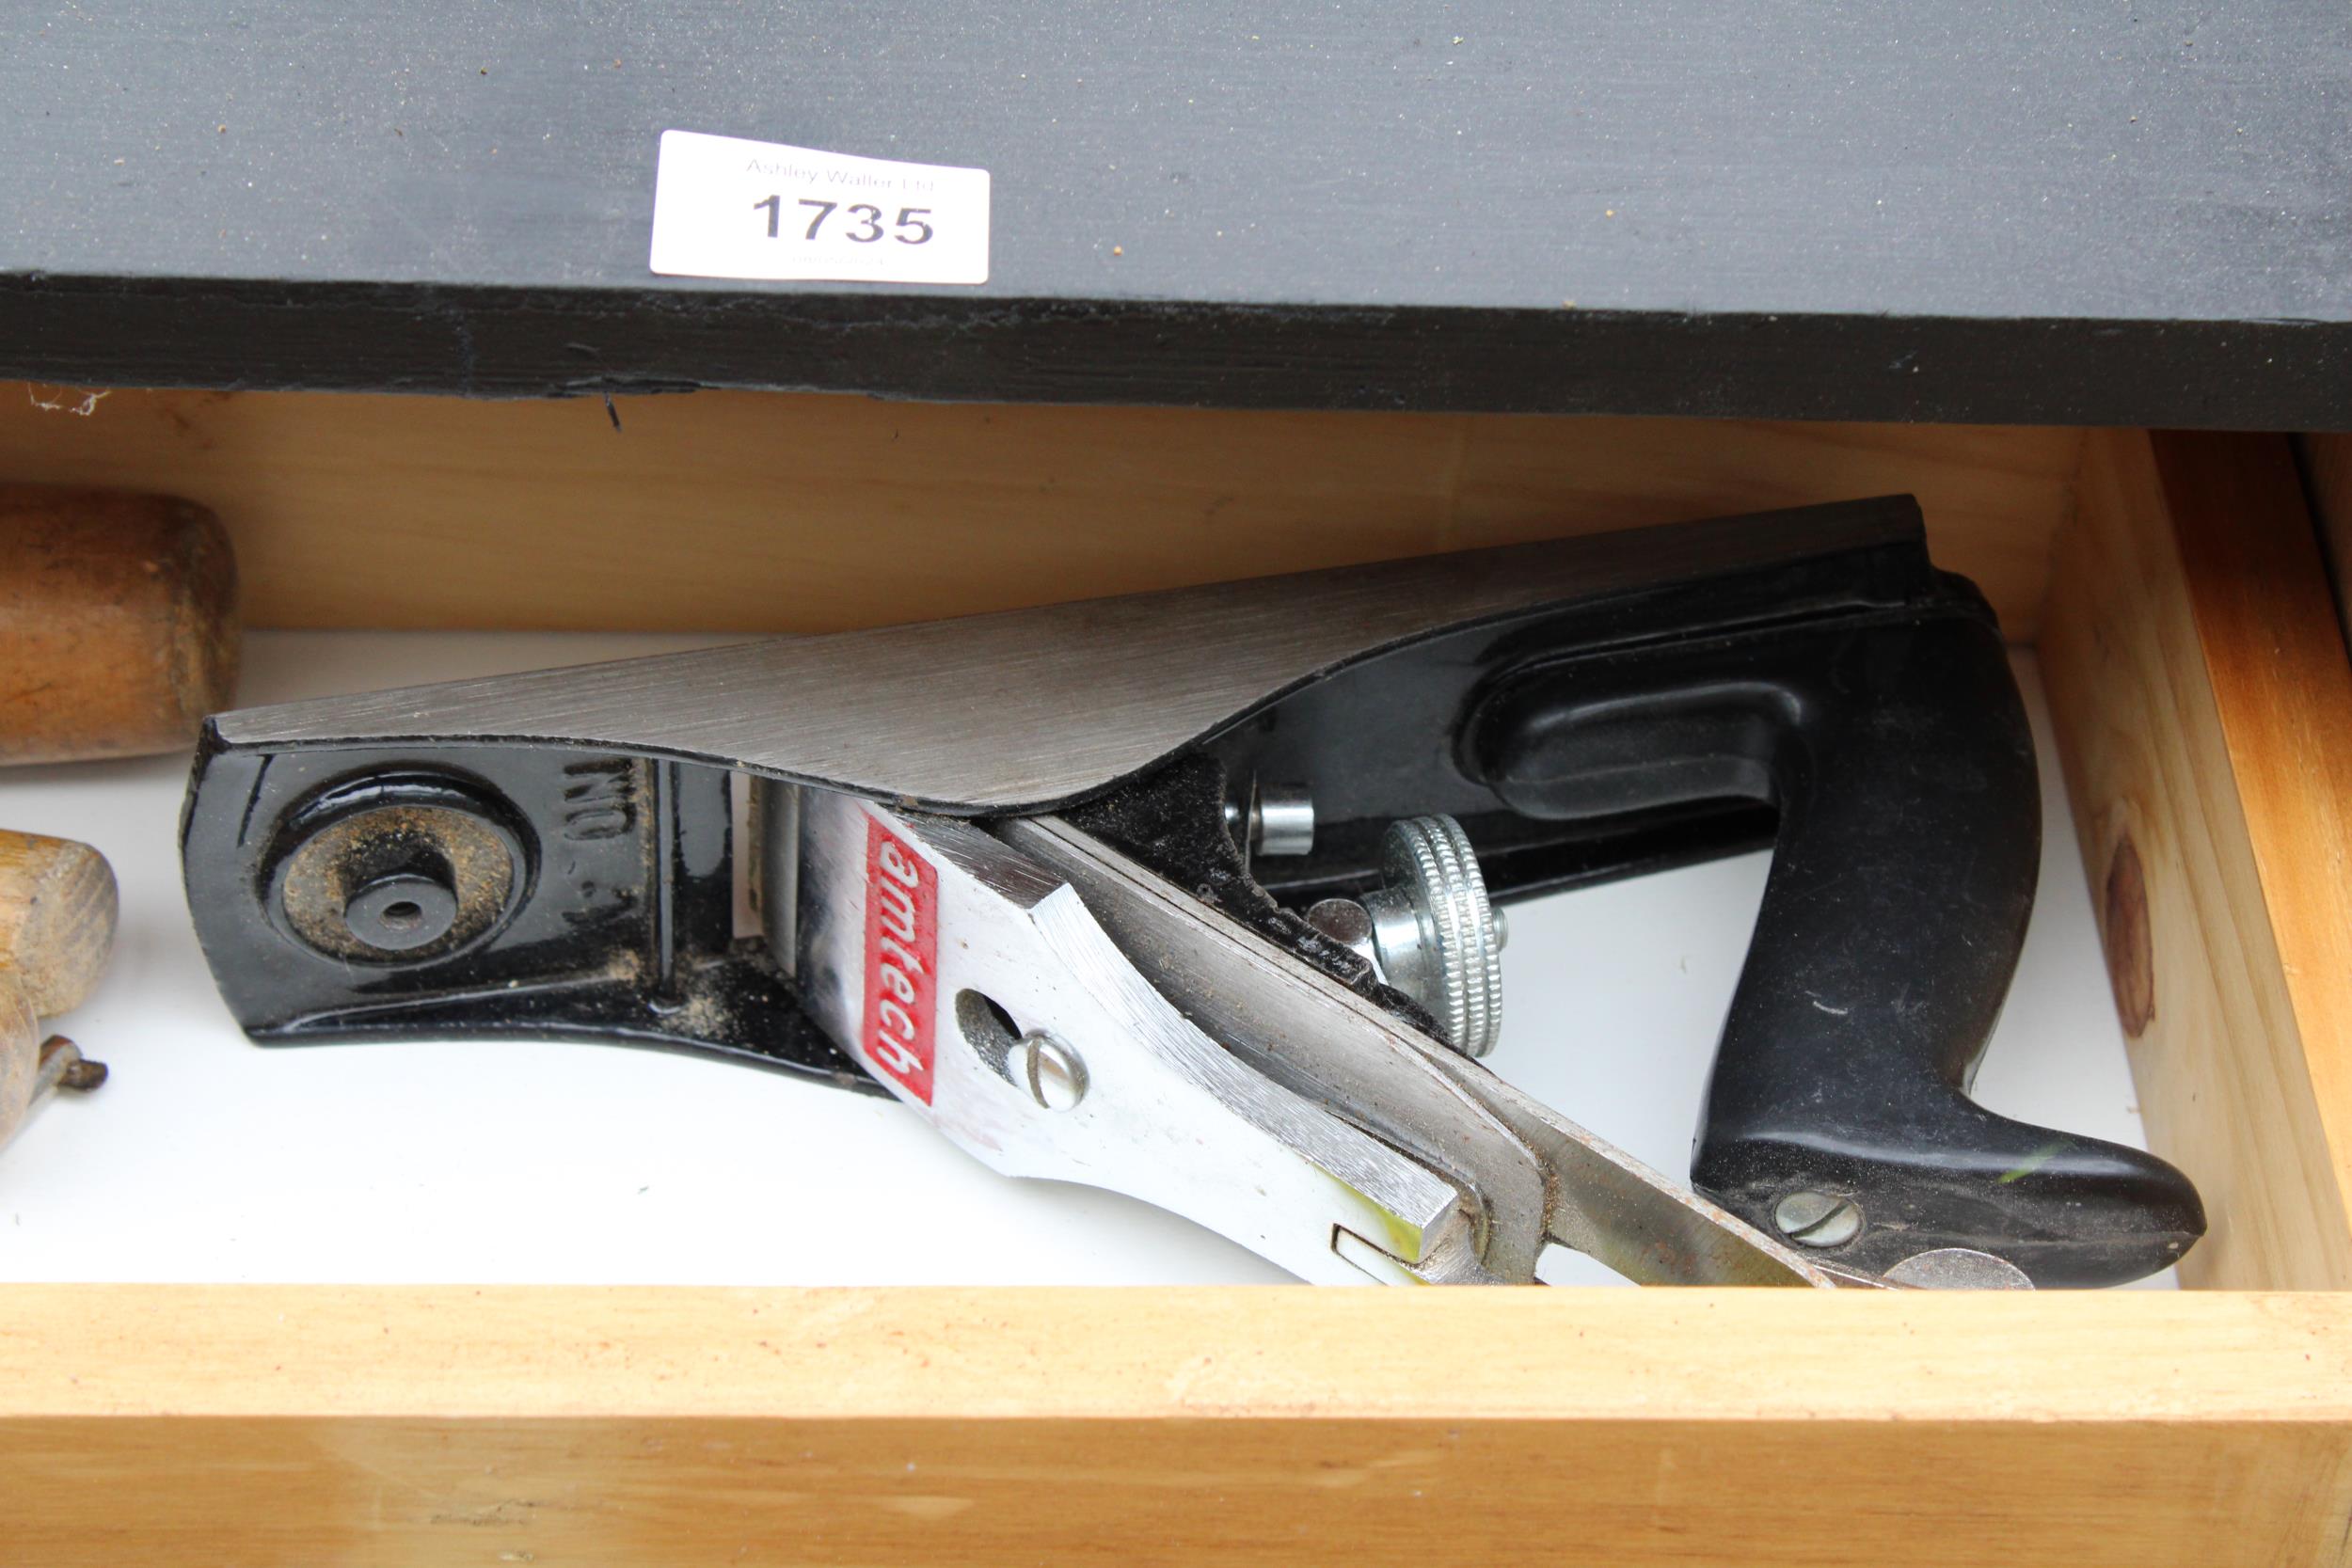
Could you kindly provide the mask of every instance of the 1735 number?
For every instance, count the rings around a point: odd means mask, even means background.
[[[802,198],[797,206],[815,210],[808,221],[803,238],[812,241],[818,239],[828,219],[840,210],[854,226],[846,230],[846,238],[852,243],[872,244],[887,236],[905,245],[922,245],[933,238],[930,208],[900,208],[894,222],[885,230],[882,210],[870,204],[852,204],[844,209],[836,202]],[[781,195],[773,195],[752,204],[753,211],[767,213],[767,237],[773,239],[781,236],[784,203]]]

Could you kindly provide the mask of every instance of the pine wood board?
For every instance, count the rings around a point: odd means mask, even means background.
[[[804,632],[882,624],[1899,491],[1919,495],[1939,562],[1979,580],[2014,640],[2030,640],[2046,585],[2049,538],[2071,508],[2079,431],[1640,420],[886,403],[839,396],[712,392],[615,400],[618,430],[600,401],[485,402],[401,396],[67,389],[0,386],[0,479],[163,490],[209,506],[234,538],[249,626]]]
[[[2150,1006],[2123,1006],[2150,1143],[2193,1175],[2206,1198],[2212,1230],[2181,1266],[2185,1283],[2242,1288],[2352,1288],[2352,677],[2283,436],[2099,434],[2086,453],[2080,513],[2059,540],[2040,656],[2110,965],[2124,973],[2143,964],[2153,981]],[[2144,903],[2123,894],[2124,846],[2141,869]]]
[[[2195,1565],[2339,1560],[2352,1503],[2352,1295],[2167,1294],[1998,1296],[1747,1291],[946,1291],[522,1290],[28,1286],[0,1291],[0,1498],[14,1568],[60,1563],[498,1563],[1183,1561],[1218,1563],[1496,1561],[1976,1563],[1994,1552],[2042,1561]]]

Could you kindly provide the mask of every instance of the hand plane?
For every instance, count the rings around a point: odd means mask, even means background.
[[[1188,1215],[1311,1281],[1528,1282],[1546,1246],[1571,1246],[1644,1283],[2103,1285],[2164,1268],[2203,1231],[2200,1197],[2183,1174],[2146,1153],[1994,1116],[1966,1092],[2010,980],[2030,911],[2042,839],[2032,740],[1994,618],[1972,586],[1930,566],[1915,504],[1900,498],[246,710],[214,719],[200,742],[182,834],[196,929],[231,1010],[262,1042],[527,1034],[690,1049],[891,1094],[995,1171],[1102,1185]],[[1688,1190],[1644,1167],[1481,1067],[1500,1023],[1502,902],[1765,845],[1775,856],[1699,1120]]]

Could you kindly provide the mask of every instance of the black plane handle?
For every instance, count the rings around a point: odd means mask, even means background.
[[[1995,1253],[2044,1287],[2117,1284],[2173,1262],[2205,1229],[2197,1191],[2173,1165],[2139,1150],[1998,1117],[1972,1101],[1967,1088],[2011,981],[2031,910],[2042,844],[2039,786],[2028,722],[1994,622],[1972,588],[1947,577],[1929,601],[1814,621],[1560,657],[1510,670],[1477,698],[1461,733],[1464,766],[1518,813],[1539,819],[1597,818],[1682,802],[1748,797],[1778,808],[1776,848],[1750,951],[1724,1024],[1692,1160],[1693,1185],[1757,1227],[1823,1247],[1823,1257],[1878,1273],[1921,1251],[1958,1246]]]

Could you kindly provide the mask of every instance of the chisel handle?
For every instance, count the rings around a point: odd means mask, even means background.
[[[9,975],[33,1015],[44,1017],[68,1012],[84,1002],[103,973],[112,950],[118,917],[118,892],[111,867],[96,849],[75,841],[0,830],[0,972]]]
[[[43,1036],[40,1019],[79,1006],[94,988],[111,954],[118,918],[118,890],[110,866],[97,850],[76,841],[0,830],[0,1147],[6,1147],[40,1097],[53,1087],[93,1088],[106,1077],[103,1065],[84,1059],[72,1041]]]
[[[235,569],[228,539],[211,512],[167,497],[41,486],[0,486],[0,766],[150,754],[189,748],[204,715],[230,705],[239,655]]]

